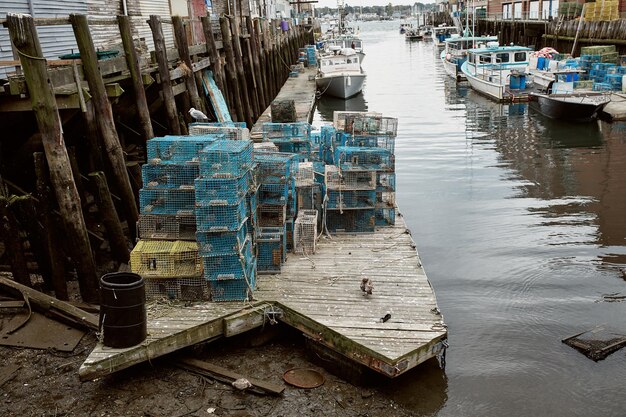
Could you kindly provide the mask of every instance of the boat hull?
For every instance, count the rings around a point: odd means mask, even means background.
[[[581,96],[580,101],[573,101],[577,96],[574,95],[566,96],[561,95],[552,97],[548,95],[532,93],[529,96],[529,107],[549,118],[574,122],[589,122],[595,119],[597,115],[608,102],[609,100],[602,100],[601,96],[598,100],[590,100],[589,97]],[[566,101],[569,96],[570,101]]]
[[[442,51],[440,58],[444,67],[446,74],[457,81],[466,81],[466,76],[462,72],[458,70],[457,64],[446,59],[445,55],[445,51]]]
[[[491,82],[478,77],[473,76],[467,69],[467,62],[462,65],[462,71],[471,87],[471,88],[484,95],[497,101],[502,101],[504,96],[505,87],[503,85]]]
[[[361,92],[366,74],[338,74],[340,75],[335,75],[319,77],[316,78],[316,84],[319,91],[323,94],[335,97],[346,99],[354,96]]]

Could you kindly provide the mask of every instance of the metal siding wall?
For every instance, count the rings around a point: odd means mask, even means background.
[[[37,30],[43,53],[46,58],[53,59],[58,59],[59,55],[73,52],[78,52],[78,48],[75,39],[71,25],[60,25],[58,26],[38,26]],[[74,0],[31,0],[34,12],[34,17],[39,18],[46,18],[65,17],[72,13],[87,13],[87,4],[83,1],[78,2]]]
[[[149,26],[146,22],[149,18],[150,15],[158,15],[163,19],[170,19],[171,15],[170,10],[169,0],[139,0],[141,14],[143,17],[137,24],[137,30],[140,37],[144,38],[149,50],[154,50],[154,44],[151,30]],[[174,48],[175,44],[172,25],[169,23],[162,23],[163,32],[167,48]]]
[[[112,25],[90,25],[90,31],[96,48],[109,49],[109,46],[113,44],[121,45],[121,40],[117,24]],[[99,18],[112,18],[122,13],[121,1],[117,0],[87,0],[88,14],[90,17]],[[129,0],[128,8],[130,9],[130,5],[131,1]]]

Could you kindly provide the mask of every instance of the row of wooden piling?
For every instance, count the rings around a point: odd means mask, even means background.
[[[90,101],[82,100],[82,89],[78,88],[87,140],[96,171],[83,175],[68,151],[54,91],[32,17],[8,14],[6,21],[11,39],[18,53],[43,146],[43,153],[34,154],[36,184],[32,190],[24,190],[21,197],[10,196],[4,189],[0,194],[0,203],[5,251],[15,280],[31,286],[29,266],[23,250],[23,237],[27,238],[45,289],[54,291],[59,299],[68,299],[66,256],[71,258],[83,301],[98,302],[98,277],[93,244],[102,245],[102,241],[87,228],[84,212],[88,195],[93,197],[113,259],[120,263],[129,262],[129,243],[135,239],[135,225],[138,217],[137,194],[141,184],[140,165],[127,162],[116,126],[115,113],[108,96],[90,31],[90,23],[85,15],[75,14],[66,19],[72,26],[80,54],[83,75],[89,87]],[[276,21],[221,16],[218,30],[208,17],[201,18],[207,45],[203,52],[208,55],[216,83],[223,93],[234,121],[245,121],[250,128],[278,93],[299,53],[299,48],[309,43],[309,34],[302,26],[294,26],[287,32],[280,31]],[[151,15],[148,22],[152,31],[162,104],[168,134],[187,134],[186,123],[190,121],[177,107],[194,107],[206,113],[209,105],[202,84],[201,74],[193,71],[194,63],[185,29],[186,22],[179,17],[172,17],[178,56],[186,93],[177,100],[170,77],[172,64],[162,31],[163,18]],[[108,24],[118,23],[125,56],[126,70],[132,82],[137,129],[144,141],[154,137],[155,123],[159,124],[148,104],[144,83],[144,73],[132,34],[132,26],[128,16],[119,16]]]

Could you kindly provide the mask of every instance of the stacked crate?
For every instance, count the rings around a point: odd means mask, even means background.
[[[302,210],[298,212],[298,216],[295,221],[293,238],[294,240],[294,253],[307,255],[314,254],[316,249],[317,234],[318,214],[318,210]]]
[[[395,221],[395,139],[397,132],[397,119],[361,113],[340,112],[340,115],[335,114],[335,124],[346,131],[345,145],[336,147],[334,156],[335,166],[326,166],[325,194],[327,214],[326,224],[330,231],[371,232],[377,226],[393,225]]]
[[[194,181],[199,175],[199,158],[200,150],[217,140],[218,134],[191,137],[181,136],[170,136],[155,138],[147,142],[147,163],[142,166],[143,187],[140,191],[140,213],[137,226],[139,240],[131,254],[130,266],[132,271],[143,276],[145,280],[147,299],[164,298],[186,300],[206,300],[209,296],[209,290],[201,274],[202,267],[195,238],[196,225],[194,212],[195,208],[195,196]]]
[[[246,127],[246,122],[198,122],[189,124],[188,130],[190,135],[195,136],[195,135],[218,134],[223,135],[224,138],[234,140],[250,140],[249,131]]]
[[[242,301],[250,299],[256,284],[256,260],[247,221],[251,213],[250,193],[255,190],[253,171],[253,146],[250,140],[234,140],[220,139],[203,149],[200,155],[200,177],[195,181],[196,195],[196,218],[199,255],[202,260],[204,278],[209,284],[212,301]]]
[[[296,199],[294,174],[298,168],[298,160],[295,154],[274,152],[255,152],[254,159],[258,184],[258,217],[257,222],[259,229],[257,236],[258,269],[259,273],[272,273],[279,272],[282,264],[285,260],[289,240],[288,227],[293,225],[293,219],[296,214]],[[280,257],[274,254],[278,244],[281,253]],[[278,240],[275,235],[279,231],[284,238]]]
[[[310,160],[314,154],[312,152],[313,148],[311,138],[311,124],[304,122],[295,122],[291,123],[263,123],[263,142],[273,142],[281,152],[298,154],[300,160]]]

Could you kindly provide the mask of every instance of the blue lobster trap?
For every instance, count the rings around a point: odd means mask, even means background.
[[[189,125],[189,135],[220,135],[220,138],[234,140],[249,140],[249,131],[246,127],[245,123],[234,122],[214,123],[206,123],[200,122],[198,123],[193,123]]]
[[[394,171],[395,163],[394,155],[386,149],[378,148],[372,148],[350,147],[345,146],[336,148],[335,153],[335,160],[340,166],[342,170],[349,170],[353,169],[360,170],[387,171]]]
[[[355,190],[351,191],[327,190],[327,209],[362,209],[375,208],[376,204],[376,190]]]
[[[201,150],[221,137],[220,135],[202,135],[198,136],[167,136],[154,138],[147,141],[147,161],[152,164],[169,163],[179,164],[194,163],[198,163]]]
[[[395,225],[395,208],[377,208],[375,211],[375,222],[376,226],[390,226]]]
[[[233,255],[239,253],[244,249],[244,245],[247,239],[249,239],[247,222],[243,222],[237,231],[213,232],[196,232],[196,240],[198,243],[198,250],[199,256],[204,257],[212,256]]]
[[[364,210],[348,210],[341,212],[338,210],[329,210],[326,214],[326,226],[331,233],[341,232],[360,233],[371,233],[375,231],[375,209],[366,209]]]
[[[396,174],[387,172],[377,172],[376,175],[376,191],[381,192],[390,191],[388,192],[396,191]]]
[[[232,231],[237,231],[242,223],[246,220],[247,216],[246,201],[243,197],[237,204],[201,205],[196,205],[196,220],[197,230],[201,232]]]
[[[209,282],[210,288],[211,300],[215,302],[242,301],[250,301],[253,297],[253,292],[256,287],[256,270],[253,266],[247,279],[237,280]]]
[[[293,186],[294,182],[290,181],[291,182],[276,184],[261,184],[259,188],[258,195],[258,199],[261,204],[278,205],[286,205],[290,194],[290,185]]]
[[[200,175],[207,178],[219,178],[240,177],[247,173],[253,166],[253,143],[248,140],[230,140],[222,139],[216,141],[204,148],[200,154]]]
[[[195,206],[195,191],[193,187],[185,189],[159,189],[144,188],[139,191],[140,209],[141,214],[174,215],[188,213],[193,214]]]
[[[235,204],[245,197],[250,188],[250,175],[246,174],[238,178],[229,178],[225,179],[215,178],[199,178],[195,180],[196,198],[196,203],[200,205],[229,204]]]
[[[254,243],[256,235],[255,231],[258,224],[258,193],[249,193],[246,197],[246,206],[248,213],[248,217],[247,221],[248,229],[251,233],[253,238]]]
[[[306,140],[309,140],[311,132],[311,124],[304,122],[282,123],[275,123],[267,122],[263,124],[263,141],[273,141],[276,139],[289,139],[302,138]]]
[[[195,180],[199,175],[199,169],[198,165],[192,164],[151,164],[149,163],[142,166],[142,175],[143,187],[150,188],[178,188],[182,186],[193,186]]]
[[[281,227],[260,227],[257,234],[257,269],[259,273],[275,273],[280,272],[282,265],[286,259],[286,239],[285,226]]]
[[[287,182],[296,174],[298,162],[295,155],[290,153],[268,152],[254,153],[254,159],[256,167],[257,180],[259,184],[278,184]]]
[[[395,145],[395,136],[369,136],[355,135],[351,135],[347,137],[345,145],[355,147],[361,147],[382,148],[388,150],[389,152],[394,153]]]
[[[249,238],[244,243],[241,251],[237,253],[228,255],[206,256],[202,257],[203,269],[203,276],[208,281],[219,281],[242,280],[247,279],[253,264],[254,256],[252,250],[252,245]]]

